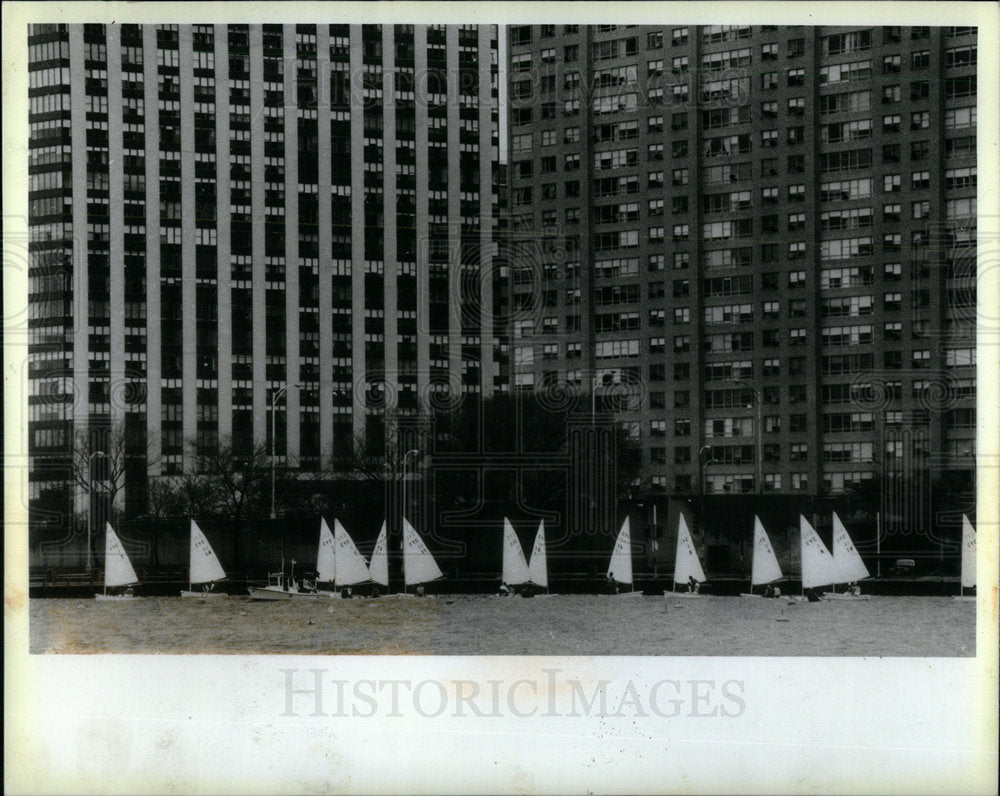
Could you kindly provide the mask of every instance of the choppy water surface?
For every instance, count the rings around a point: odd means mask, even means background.
[[[432,598],[328,599],[257,603],[241,596],[207,600],[155,597],[114,603],[83,599],[33,599],[30,603],[30,646],[33,653],[394,654],[834,656],[972,656],[975,652],[975,604],[942,597],[878,597],[862,602],[787,603],[784,599],[774,600],[711,596],[688,600],[657,597],[627,598],[599,595],[554,595],[527,599],[472,595],[452,595]]]

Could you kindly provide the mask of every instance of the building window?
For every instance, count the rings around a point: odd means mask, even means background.
[[[523,25],[521,26],[515,26],[511,28],[510,37],[511,35],[511,45],[517,46],[522,45],[526,45],[531,43],[531,25]]]
[[[917,81],[911,81],[910,88],[910,100],[915,101],[929,98],[929,81],[925,80],[921,80]]]

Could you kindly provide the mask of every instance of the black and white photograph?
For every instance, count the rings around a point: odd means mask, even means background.
[[[130,764],[155,749],[126,727],[59,734],[35,747],[58,759],[50,778],[19,778],[12,792],[996,792],[996,717],[978,715],[982,668],[996,659],[996,7],[930,14],[922,3],[844,5],[845,14],[756,13],[738,4],[626,4],[574,22],[570,5],[5,4],[5,42],[20,38],[15,60],[4,55],[4,117],[20,114],[20,139],[4,133],[4,167],[16,159],[23,213],[4,210],[7,612],[18,610],[27,665],[48,671],[95,671],[96,710],[127,718],[130,690],[109,694],[117,671],[152,662],[146,686],[197,704],[209,691],[201,667],[265,667],[263,733],[374,716],[381,726],[402,712],[479,749],[483,716],[532,723],[500,748],[526,755],[512,770],[422,777],[418,748],[385,778],[312,766],[297,779],[225,777],[204,747],[195,755],[212,777],[146,778]],[[548,721],[686,722],[685,744],[708,743],[711,722],[731,722],[741,762],[662,780],[641,769],[668,753],[656,745],[621,752],[637,756],[639,772],[551,779],[547,755],[575,753]],[[805,708],[752,678],[782,672],[834,712],[813,714],[800,732],[860,710],[901,711],[855,741],[842,723],[820,779],[779,766],[758,780],[741,718]],[[850,695],[870,666],[894,666],[935,684],[970,713],[953,713],[939,725],[961,727],[941,748],[927,725],[938,715],[936,685]],[[879,733],[900,732],[909,710],[920,730],[896,749]],[[619,660],[607,682],[576,667]],[[773,735],[768,760],[807,737]],[[366,757],[337,752],[340,766],[358,766]]]

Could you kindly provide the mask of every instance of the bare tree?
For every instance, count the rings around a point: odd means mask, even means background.
[[[238,560],[240,534],[244,520],[260,513],[265,502],[271,474],[270,461],[265,443],[259,441],[253,445],[248,453],[237,453],[231,437],[222,437],[216,450],[208,454],[198,452],[195,441],[189,441],[197,461],[201,478],[197,482],[198,493],[205,486],[218,513],[227,516],[232,523],[234,539],[234,561]],[[196,482],[188,484],[192,491],[188,493],[188,499],[193,499]]]
[[[174,478],[151,478],[147,490],[147,510],[150,517],[154,519],[165,519],[185,514],[185,501]]]
[[[383,427],[373,427],[382,432],[376,438],[355,437],[347,465],[348,471],[357,477],[382,483],[398,481],[403,468],[403,460],[409,450],[416,449],[424,453],[429,452],[431,426],[401,428],[395,418],[389,417]],[[411,457],[410,468],[414,464]],[[369,434],[373,431],[370,425]]]
[[[122,420],[109,425],[77,429],[74,435],[71,468],[72,480],[86,495],[97,489],[107,496],[108,509],[116,514],[122,513],[127,471],[144,471],[156,463],[157,459],[144,428],[138,429]]]
[[[212,517],[219,512],[219,503],[217,493],[211,480],[201,474],[188,473],[180,476],[154,478],[149,480],[148,493],[148,511],[151,516],[158,519],[183,516],[198,517]]]

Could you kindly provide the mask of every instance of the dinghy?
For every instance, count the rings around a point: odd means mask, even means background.
[[[830,600],[853,601],[866,600],[870,599],[870,595],[863,595],[857,587],[839,594],[834,587],[838,584],[853,584],[862,579],[870,577],[869,572],[839,516],[834,511],[833,516],[833,552],[832,557],[839,574],[830,592],[825,592],[823,596]]]
[[[115,601],[129,599],[135,599],[131,587],[138,584],[138,579],[134,569],[119,539],[110,524],[106,522],[106,545],[104,583],[104,590],[102,594],[96,594],[95,599],[105,601]],[[108,594],[108,588],[114,589],[123,587],[125,591],[119,594]]]
[[[531,580],[531,573],[523,552],[521,543],[508,519],[504,517],[503,531],[502,570],[501,592],[505,587],[514,588],[528,584]]]
[[[754,586],[766,585],[782,579],[783,575],[768,536],[759,518],[755,514],[754,523],[754,540],[752,557],[751,580],[750,593],[740,594],[744,597],[761,597],[765,595],[752,593]]]
[[[335,519],[334,533],[335,555],[335,574],[334,583],[338,590],[348,589],[353,586],[368,582],[372,579],[368,566],[353,540],[339,521]]]
[[[369,571],[371,580],[376,584],[381,585],[387,592],[389,583],[388,572],[387,541],[387,526],[385,520],[376,541],[369,564]]]
[[[801,578],[803,595],[809,590],[835,583],[839,576],[839,570],[832,556],[812,526],[804,516],[800,514],[800,537],[802,574]]]
[[[329,598],[341,598],[343,589],[362,583],[370,582],[371,578],[368,567],[353,541],[339,520],[335,519],[333,533],[322,516],[316,568],[316,593]],[[321,589],[318,584],[333,583],[334,589]]]
[[[609,564],[607,575],[608,580],[618,584],[629,586],[629,591],[618,591],[618,596],[631,597],[642,597],[642,592],[636,592],[634,586],[630,532],[630,519],[626,516],[617,538]]]
[[[340,596],[338,591],[318,588],[320,584],[334,584],[336,577],[336,544],[332,533],[324,517],[321,517],[321,523],[316,566],[316,591],[325,596],[335,598]]]
[[[976,596],[964,594],[965,589],[975,588],[977,584],[976,565],[976,555],[977,551],[976,538],[976,532],[967,516],[963,514],[963,530],[961,560],[960,594],[954,597],[955,600],[975,602]]]
[[[409,522],[403,517],[403,563],[405,587],[421,585],[444,577],[437,564],[423,540]]]
[[[227,596],[226,592],[214,591],[215,583],[226,578],[226,574],[217,557],[215,552],[197,523],[192,518],[191,527],[189,569],[189,589],[180,591],[180,597],[223,597]],[[194,591],[194,584],[202,584],[202,590]]]
[[[529,579],[532,584],[548,592],[547,556],[545,539],[544,520],[541,520],[536,535],[530,558],[529,568]]]
[[[693,598],[704,596],[697,591],[677,591],[678,584],[689,588],[692,580],[699,585],[706,580],[701,564],[696,551],[687,525],[683,515],[679,515],[678,532],[676,549],[674,578],[674,591],[664,591],[664,597]]]

